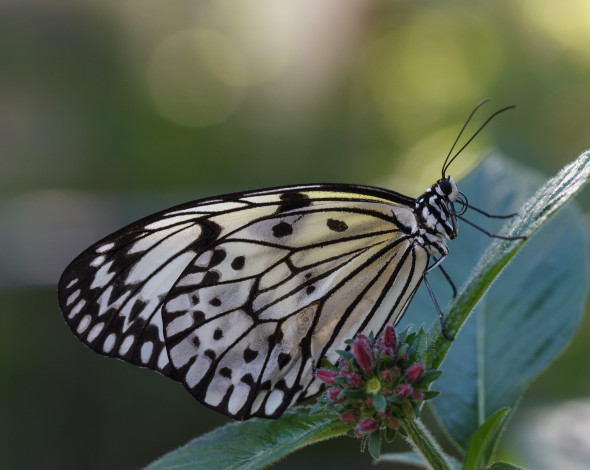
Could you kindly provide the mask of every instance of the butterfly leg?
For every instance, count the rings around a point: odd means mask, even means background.
[[[439,252],[441,257],[437,260],[429,267],[425,270],[422,276],[424,282],[438,314],[441,326],[441,331],[444,337],[449,341],[453,341],[455,338],[447,334],[444,322],[443,314],[427,279],[427,274],[431,272],[435,268],[439,267],[445,275],[451,284],[453,288],[454,292],[456,292],[456,289],[450,278],[446,272],[442,269],[441,263],[446,259],[447,253],[446,251],[439,247]]]
[[[437,260],[433,265],[426,270],[426,274],[427,273],[431,271],[435,268],[438,267],[441,271],[450,285],[453,292],[453,298],[456,298],[457,294],[457,290],[455,285],[449,275],[444,269],[441,264],[444,259],[445,257],[446,259],[446,254],[443,254],[441,258],[442,259]]]
[[[486,212],[471,205],[469,205],[469,209],[471,209],[489,218],[506,219],[514,217],[518,215],[518,213],[514,213],[505,215],[498,215],[490,214]]]
[[[443,314],[440,308],[426,277],[427,271],[423,275],[423,280],[426,286],[430,296],[437,311],[439,318],[441,326],[441,330],[443,337],[449,341],[453,341],[454,337],[450,336],[446,331]]]
[[[511,240],[526,239],[526,237],[524,236],[507,237],[505,236],[496,235],[489,232],[475,224],[467,220],[463,217],[457,214],[456,213],[456,217],[462,221],[482,232],[488,236],[492,238],[495,238],[505,240]]]
[[[453,291],[453,298],[456,298],[457,296],[457,290],[455,285],[449,275],[444,269],[441,264],[440,266],[439,264],[439,268],[443,274],[450,285]]]

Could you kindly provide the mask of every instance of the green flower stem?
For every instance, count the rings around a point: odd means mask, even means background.
[[[407,432],[406,439],[415,451],[420,454],[433,470],[455,470],[439,446],[423,424],[419,419],[412,420],[402,421],[401,427]]]

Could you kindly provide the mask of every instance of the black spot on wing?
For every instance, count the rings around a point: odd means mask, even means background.
[[[222,303],[220,299],[216,297],[212,299],[211,299],[209,303],[211,305],[216,307],[221,305]]]
[[[285,392],[288,392],[289,390],[289,386],[288,388],[284,379],[279,379],[281,380],[278,380],[274,387],[276,389],[281,390]]]
[[[195,311],[193,312],[192,313],[192,317],[194,326],[196,326],[200,325],[205,322],[206,317],[203,311]]]
[[[311,286],[311,285],[306,288],[306,292],[308,295],[314,292],[315,290],[315,286]]]
[[[263,390],[270,390],[272,387],[272,383],[270,380],[266,380],[260,384],[260,389]]]
[[[192,341],[193,345],[198,349],[200,346],[200,341],[197,335],[193,336]]]
[[[219,328],[218,328],[214,331],[213,338],[216,340],[220,340],[222,337],[223,339],[223,331]]]
[[[218,272],[214,270],[210,270],[212,271],[207,271],[205,275],[203,277],[201,284],[201,286],[211,286],[219,282],[220,276],[219,272]]]
[[[221,248],[218,248],[214,250],[209,263],[209,267],[213,267],[218,265],[219,264],[225,259],[227,254],[225,250]]]
[[[275,238],[281,238],[292,234],[293,233],[293,229],[291,225],[286,222],[283,221],[279,223],[272,227],[272,231]]]
[[[311,200],[306,194],[297,192],[288,192],[280,195],[281,203],[275,212],[278,213],[294,210],[300,209],[308,206],[311,204]]]
[[[277,361],[279,368],[279,369],[283,369],[291,360],[291,355],[286,353],[280,353],[278,357]]]
[[[240,381],[250,386],[252,386],[254,385],[254,381],[253,377],[250,373],[246,373],[240,380],[242,380]]]
[[[274,332],[267,337],[268,344],[274,345],[275,344],[279,343],[283,340],[284,336],[283,331],[279,328],[277,328]]]
[[[219,374],[224,377],[230,379],[231,379],[232,375],[232,370],[226,367],[224,367],[220,369]]]
[[[328,219],[327,222],[327,227],[331,230],[337,232],[343,232],[347,230],[348,228],[347,224],[343,221],[334,219]]]
[[[247,347],[244,351],[243,356],[246,363],[249,363],[256,359],[259,353],[258,352]]]
[[[240,270],[244,267],[245,263],[245,257],[243,256],[238,256],[232,261],[231,265],[232,269],[236,270]]]

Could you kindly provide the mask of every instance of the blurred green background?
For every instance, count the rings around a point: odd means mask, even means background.
[[[479,118],[504,105],[517,104],[519,108],[496,119],[450,170],[457,177],[493,148],[549,176],[590,146],[590,4],[587,0],[407,1],[357,0],[131,1],[0,1],[0,384],[0,464],[1,468],[94,469],[137,468],[226,420],[195,402],[180,385],[148,371],[98,356],[79,343],[62,320],[57,304],[56,283],[67,263],[85,247],[123,225],[159,209],[188,200],[231,191],[306,182],[346,182],[380,184],[415,197],[439,177],[441,163],[467,114],[483,97],[494,96]],[[529,390],[511,424],[505,448],[517,462],[527,464],[527,444],[519,444],[519,435],[532,435],[540,404],[552,410],[571,399],[590,395],[590,338],[587,321],[571,347]],[[357,442],[344,438],[297,452],[275,468],[319,468],[329,464],[343,469],[369,465],[369,455],[359,453]],[[587,213],[590,199],[587,191],[579,202]],[[460,238],[450,249],[460,256]]]

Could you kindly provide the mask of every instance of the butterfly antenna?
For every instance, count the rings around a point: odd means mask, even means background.
[[[443,164],[442,171],[442,178],[445,179],[446,168],[448,168],[447,162],[455,147],[463,132],[473,116],[478,109],[486,103],[490,101],[492,98],[487,98],[477,104],[470,114],[462,127],[453,144]]]
[[[516,108],[516,105],[512,105],[501,109],[493,113],[480,127],[466,143],[461,148],[451,159],[443,168],[443,175],[445,174],[446,170],[455,159],[473,140],[483,129],[495,116],[503,112],[511,109]]]

